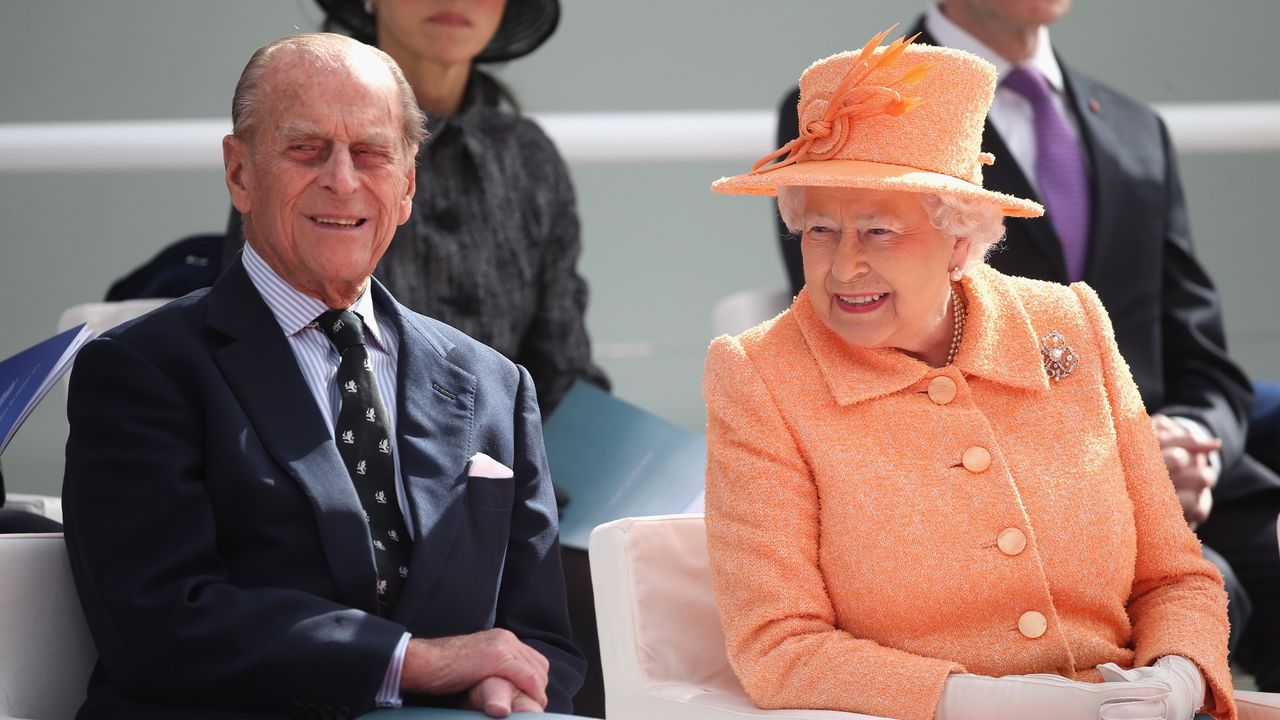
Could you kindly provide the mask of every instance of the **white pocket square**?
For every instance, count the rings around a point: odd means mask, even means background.
[[[482,452],[478,452],[469,459],[467,476],[495,479],[506,479],[514,477],[514,471]]]

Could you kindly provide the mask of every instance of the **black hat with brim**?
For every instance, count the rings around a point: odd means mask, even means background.
[[[556,29],[560,15],[559,0],[507,0],[502,20],[493,38],[473,62],[482,63],[501,62],[520,58],[536,50]],[[347,32],[354,38],[363,42],[376,45],[376,25],[374,16],[365,11],[363,0],[316,0],[327,15],[326,29],[339,29]]]

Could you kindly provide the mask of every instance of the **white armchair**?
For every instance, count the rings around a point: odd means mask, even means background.
[[[760,710],[749,700],[729,665],[711,584],[702,515],[674,515],[623,519],[597,526],[590,538],[589,551],[605,688],[607,720],[711,720],[719,718],[765,718],[780,720],[877,720],[871,716],[820,710]]]
[[[787,720],[877,720],[871,716],[823,710],[760,710],[750,701],[729,666],[710,578],[702,515],[673,515],[622,519],[598,526],[591,535],[589,549],[598,625],[608,720],[722,720],[752,718]],[[1280,720],[1280,694],[1240,691],[1235,692],[1241,720]]]
[[[62,534],[0,534],[0,720],[71,720],[85,697],[88,678],[97,657],[74,587]]]

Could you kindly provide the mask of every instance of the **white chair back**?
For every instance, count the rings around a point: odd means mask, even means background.
[[[0,720],[72,720],[86,696],[88,678],[96,660],[97,653],[82,613],[71,575],[62,533],[0,535]]]
[[[788,308],[793,300],[790,292],[784,288],[754,288],[737,292],[720,299],[713,307],[711,321],[713,336],[728,335],[736,335],[766,320],[771,319]]]
[[[82,323],[86,324],[97,333],[101,333],[127,321],[140,316],[169,302],[172,299],[138,299],[122,301],[89,303],[73,306],[64,311],[56,325],[59,332],[72,328]]]
[[[681,720],[758,717],[798,720],[855,720],[869,716],[818,710],[760,710],[749,700],[728,663],[711,581],[702,515],[675,515],[622,519],[599,526],[591,534],[589,552],[605,688],[606,716],[610,720]]]
[[[84,323],[97,335],[118,325],[147,313],[168,303],[172,299],[137,299],[122,301],[88,303],[70,307],[63,312],[57,324],[57,332],[62,332]],[[58,380],[64,400],[69,388],[70,369]]]

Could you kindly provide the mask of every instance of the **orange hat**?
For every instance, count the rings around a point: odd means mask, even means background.
[[[995,161],[991,154],[981,152],[982,127],[996,87],[996,67],[977,56],[953,49],[910,44],[915,38],[899,38],[883,48],[879,46],[892,30],[892,26],[870,40],[860,51],[844,52],[815,62],[801,76],[798,108],[800,137],[759,161],[749,173],[719,179],[711,185],[713,191],[729,194],[775,195],[779,186],[844,187],[949,194],[997,203],[1006,216],[1037,217],[1044,213],[1041,205],[1033,201],[983,189],[981,166]]]

